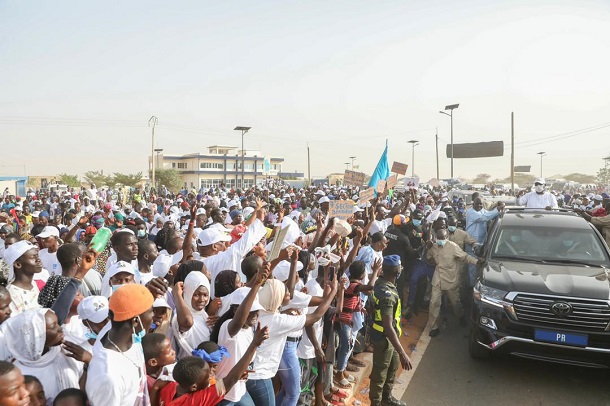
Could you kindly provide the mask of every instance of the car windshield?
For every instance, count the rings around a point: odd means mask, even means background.
[[[589,264],[596,266],[610,266],[610,261],[607,251],[593,230],[583,229],[567,229],[535,227],[504,227],[500,230],[491,250],[491,259],[508,259],[513,258],[537,260],[552,262],[567,262]]]

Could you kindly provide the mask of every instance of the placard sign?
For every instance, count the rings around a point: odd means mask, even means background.
[[[366,177],[365,173],[346,170],[344,176],[343,184],[346,186],[362,186],[364,183]]]
[[[370,187],[365,190],[361,191],[359,195],[359,199],[358,203],[360,204],[365,203],[373,199],[375,195],[375,189],[371,187]]]
[[[329,208],[328,218],[332,218],[334,217],[342,220],[346,220],[352,216],[353,212],[354,202],[351,200],[331,200]]]
[[[379,180],[377,184],[376,191],[379,193],[383,193],[385,190],[386,185],[386,181],[384,180]]]
[[[386,187],[389,189],[391,189],[395,187],[397,183],[397,174],[394,174],[387,178],[386,183]]]
[[[282,247],[283,243],[290,227],[286,226],[278,231],[275,236],[270,252],[268,261],[270,262],[278,257]]]
[[[391,170],[391,172],[396,173],[401,175],[405,175],[407,171],[408,168],[408,164],[401,163],[396,161],[394,161]]]
[[[417,177],[406,177],[408,178],[404,178],[404,187],[407,189],[418,189],[419,187],[419,178]]]

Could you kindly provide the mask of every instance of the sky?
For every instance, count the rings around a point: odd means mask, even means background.
[[[245,138],[245,148],[260,150],[265,156],[285,158],[284,171],[307,173],[307,145],[311,153],[311,175],[314,179],[345,170],[351,155],[361,171],[371,174],[387,142],[390,160],[412,164],[412,140],[416,140],[414,173],[424,181],[436,176],[435,139],[438,131],[440,178],[450,178],[450,161],[443,153],[450,140],[450,118],[439,113],[447,105],[460,103],[453,116],[454,143],[505,141],[504,157],[454,160],[454,177],[472,178],[483,172],[497,179],[510,175],[510,115],[515,114],[515,165],[532,165],[532,174],[540,175],[540,152],[547,152],[543,159],[543,176],[578,172],[594,175],[610,154],[610,5],[608,1],[541,1],[533,0],[459,1],[346,1],[156,1],[0,1],[0,138],[6,147],[0,163],[0,176],[23,175],[82,174],[89,170],[130,173],[147,170],[151,146],[150,116],[157,116],[156,146],[170,156],[205,151],[210,144],[240,145],[241,137],[234,126],[252,126]]]

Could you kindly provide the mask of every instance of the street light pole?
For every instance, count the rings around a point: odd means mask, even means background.
[[[447,105],[444,110],[449,110],[450,112],[449,114],[443,111],[439,111],[439,113],[444,114],[450,117],[451,133],[451,178],[453,181],[454,175],[454,167],[453,163],[454,153],[453,130],[453,110],[459,107],[459,104],[455,104],[451,105]]]
[[[350,163],[348,162],[345,163],[346,167],[346,170],[349,170],[349,167]]]
[[[148,125],[150,127],[152,127],[152,134],[151,155],[151,159],[152,179],[151,188],[155,188],[156,191],[155,176],[155,159],[154,155],[155,143],[155,126],[157,125],[158,121],[157,117],[153,115],[149,120]]]
[[[415,146],[419,145],[419,141],[417,140],[410,140],[407,142],[412,144],[412,165],[411,163],[412,169],[412,177],[414,177],[414,150]]]
[[[540,176],[542,179],[543,175],[543,163],[542,159],[546,154],[546,152],[538,152],[537,154],[541,155],[540,156]]]
[[[244,187],[244,137],[245,133],[246,133],[252,128],[250,127],[238,126],[234,128],[234,130],[241,131],[241,151],[242,155],[241,164],[241,188],[243,191]]]
[[[354,168],[354,161],[356,157],[354,156],[350,156],[349,159],[351,159],[351,169],[353,172]]]

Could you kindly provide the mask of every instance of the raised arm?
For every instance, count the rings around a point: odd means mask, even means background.
[[[269,338],[268,326],[261,328],[260,321],[255,331],[253,340],[250,344],[242,357],[223,379],[224,386],[226,391],[230,390],[244,374],[255,355],[256,351],[263,341]]]
[[[194,322],[192,315],[189,310],[183,297],[183,290],[184,286],[183,282],[179,282],[174,285],[172,294],[176,308],[176,314],[179,330],[179,331],[183,333],[188,331],[193,326]]]

